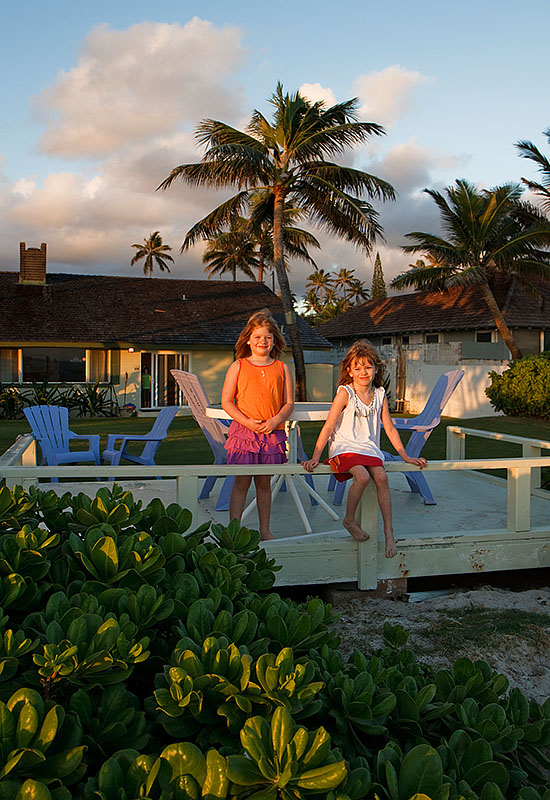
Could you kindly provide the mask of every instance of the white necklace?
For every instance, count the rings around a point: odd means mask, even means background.
[[[374,413],[375,407],[375,392],[373,388],[372,399],[368,405],[361,401],[361,405],[360,406],[358,395],[353,387],[354,399],[354,415],[360,417],[367,418]]]

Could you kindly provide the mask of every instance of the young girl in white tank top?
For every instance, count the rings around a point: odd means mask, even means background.
[[[364,541],[369,537],[356,522],[355,515],[361,497],[371,478],[376,485],[378,501],[383,519],[386,557],[394,557],[397,553],[393,530],[391,500],[387,476],[383,465],[384,456],[380,448],[380,432],[383,425],[388,438],[398,454],[407,463],[414,464],[422,469],[427,463],[424,458],[413,458],[408,456],[390,416],[382,380],[384,366],[377,352],[366,340],[360,340],[352,345],[342,363],[338,390],[325,423],[319,435],[312,458],[302,464],[310,473],[319,464],[325,444],[329,444],[329,463],[339,481],[353,479],[348,495],[343,525],[357,541]]]

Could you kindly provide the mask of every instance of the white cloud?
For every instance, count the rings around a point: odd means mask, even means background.
[[[200,118],[217,114],[223,119],[234,119],[242,103],[241,91],[227,84],[243,60],[240,29],[233,27],[218,28],[209,22],[194,17],[187,25],[144,22],[119,32],[103,24],[93,29],[86,40],[77,66],[60,74],[54,85],[44,90],[35,101],[38,112],[45,119],[46,129],[40,144],[43,152],[63,157],[102,156],[131,143],[145,141],[187,125],[194,126]]]
[[[36,184],[35,181],[22,178],[13,183],[13,190],[15,194],[20,195],[25,198],[29,198],[33,193],[36,188]]]
[[[362,103],[359,112],[362,118],[372,122],[376,122],[390,129],[401,118],[408,112],[411,106],[413,92],[418,86],[431,82],[430,78],[416,71],[408,70],[399,65],[393,65],[383,70],[358,77],[354,84],[356,93]]]
[[[337,102],[334,94],[330,88],[325,88],[319,83],[312,84],[308,83],[305,83],[300,86],[299,93],[313,103],[323,101],[327,107],[334,106]]]

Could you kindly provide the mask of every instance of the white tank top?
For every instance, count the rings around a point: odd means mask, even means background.
[[[329,458],[346,453],[356,453],[379,458],[384,462],[384,456],[380,448],[381,414],[385,393],[384,387],[375,388],[371,406],[367,406],[360,400],[351,385],[340,385],[338,391],[346,391],[348,395],[348,401],[329,441]]]

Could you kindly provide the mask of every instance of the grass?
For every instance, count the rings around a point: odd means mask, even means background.
[[[475,607],[469,607],[464,609],[444,610],[439,611],[439,618],[423,632],[425,637],[437,643],[438,650],[445,652],[461,652],[482,642],[484,646],[506,646],[506,641],[522,641],[542,647],[549,647],[550,637],[548,633],[548,615],[536,612],[529,612],[518,609],[490,609]]]
[[[429,460],[445,459],[446,452],[446,429],[449,424],[550,441],[550,421],[517,417],[485,417],[463,420],[445,417],[427,440],[422,454]],[[178,417],[170,426],[167,437],[160,445],[156,458],[157,464],[207,464],[213,462],[211,449],[196,422],[190,417]],[[148,432],[153,424],[151,418],[73,418],[70,427],[75,433],[84,434],[100,433],[101,437],[101,446],[103,449],[108,434],[115,433],[143,434]],[[521,457],[521,446],[511,443],[466,437],[466,457],[473,458]],[[15,440],[17,435],[30,432],[28,422],[24,419],[14,421],[0,420],[0,453],[4,452]],[[311,422],[300,425],[303,444],[306,453],[311,454],[322,423]],[[386,438],[382,433],[382,448],[393,451]],[[544,471],[543,482],[550,480],[550,467]],[[136,445],[135,452],[140,452],[140,446]]]

